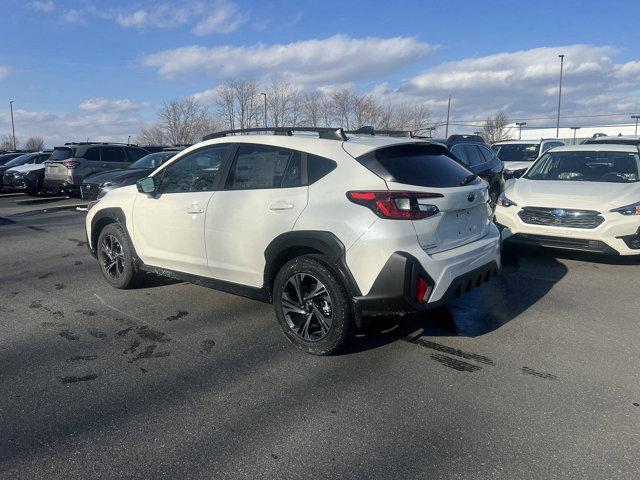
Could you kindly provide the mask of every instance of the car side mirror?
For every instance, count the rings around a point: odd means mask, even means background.
[[[158,192],[156,192],[156,188],[157,188],[155,180],[153,177],[146,177],[136,182],[137,190],[142,193],[149,195],[153,195]]]
[[[526,169],[522,169],[524,170],[518,170],[513,172],[513,178],[520,178],[526,173]]]

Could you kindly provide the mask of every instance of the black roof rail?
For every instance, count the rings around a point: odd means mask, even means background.
[[[357,129],[353,130],[348,130],[344,132],[348,134],[361,135],[371,135],[373,136],[378,135],[398,137],[423,138],[414,134],[414,132],[407,130],[389,130],[391,129],[383,130],[385,129],[378,130],[371,126],[362,126]]]
[[[289,136],[293,135],[293,132],[304,132],[319,133],[319,138],[326,139],[344,141],[349,140],[342,128],[324,127],[253,127],[251,128],[238,129],[214,132],[203,137],[203,141],[212,139],[225,137],[229,135],[260,132],[270,132],[276,135],[284,135]]]
[[[447,145],[452,145],[458,143],[471,142],[486,143],[485,139],[482,136],[473,134],[455,134],[451,135],[446,139]]]
[[[133,143],[111,142],[94,142],[90,141],[88,142],[65,142],[64,144],[65,146],[70,145],[116,145],[129,146],[133,146],[137,147],[138,145]]]

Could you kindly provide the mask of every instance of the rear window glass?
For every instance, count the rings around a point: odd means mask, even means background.
[[[370,170],[385,180],[412,185],[439,188],[444,188],[460,186],[465,179],[474,174],[458,162],[449,154],[444,146],[424,144],[410,144],[382,148],[361,156],[357,160]]]
[[[56,160],[65,160],[71,158],[75,155],[75,148],[70,148],[65,147],[61,148],[55,148],[49,160],[55,161]]]
[[[26,155],[21,155],[13,159],[6,163],[5,162],[5,166],[9,167],[18,166],[25,164],[29,162],[33,159],[35,155],[33,154],[24,154]]]
[[[517,144],[511,143],[513,144],[501,144],[493,145],[492,147],[499,159],[504,162],[515,161],[533,161],[538,157],[540,145],[538,144],[527,144],[525,143]]]

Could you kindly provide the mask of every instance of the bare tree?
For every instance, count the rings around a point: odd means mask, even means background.
[[[242,128],[248,128],[258,126],[263,120],[263,116],[258,89],[258,83],[253,80],[229,80],[218,86],[218,95],[214,102],[216,109],[216,113],[224,125],[231,129]]]
[[[503,111],[499,111],[492,117],[488,117],[484,123],[483,128],[483,136],[488,143],[492,143],[509,139],[511,138],[511,128],[508,127],[509,122],[506,115]]]
[[[190,144],[200,141],[203,135],[210,133],[214,125],[208,109],[192,96],[182,100],[174,100],[164,103],[158,114],[158,125],[164,132],[169,143],[173,145]]]
[[[39,136],[32,136],[25,141],[23,148],[30,151],[40,151],[44,149],[45,142],[43,138]]]
[[[157,124],[153,124],[148,127],[143,127],[137,137],[138,144],[145,145],[166,145],[167,141],[167,136],[165,132],[161,126]]]
[[[266,90],[267,98],[268,114],[270,117],[268,124],[275,127],[284,126],[298,126],[304,115],[303,110],[304,99],[299,89],[286,82],[273,80]]]
[[[14,150],[14,143],[13,136],[9,134],[4,134],[0,139],[0,150]],[[17,148],[19,146],[19,142],[17,138],[16,139],[16,143],[15,147]]]

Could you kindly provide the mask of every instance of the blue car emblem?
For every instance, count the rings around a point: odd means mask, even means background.
[[[469,202],[473,202],[476,198],[476,196],[474,192],[471,192],[468,196],[468,200]]]
[[[558,218],[563,217],[567,214],[566,213],[565,210],[561,209],[555,209],[551,211],[551,215]]]

